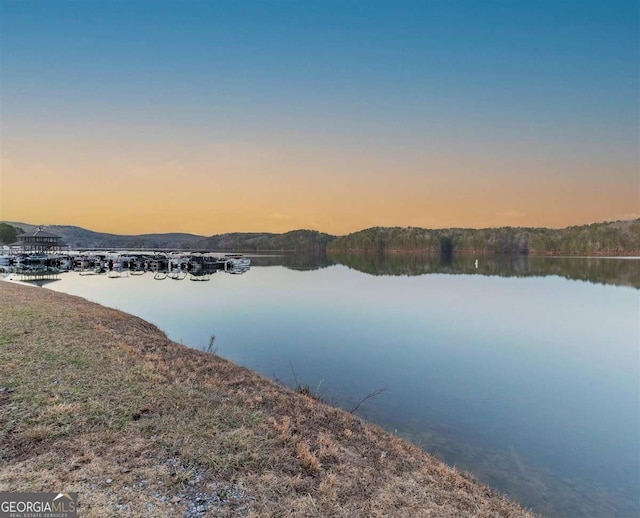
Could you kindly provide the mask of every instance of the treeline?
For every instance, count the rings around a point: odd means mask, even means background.
[[[640,255],[640,219],[633,220],[599,223],[581,226],[574,226],[559,230],[541,229],[534,229],[529,240],[529,254],[589,255]]]
[[[528,253],[528,245],[529,231],[534,229],[507,228],[484,229],[438,229],[434,230],[412,227],[375,227],[337,238],[328,248],[333,251],[365,251],[370,252],[417,251],[435,254],[465,251],[480,253],[507,253],[524,254]]]
[[[375,227],[337,238],[329,244],[328,250],[334,252],[347,252],[352,251],[367,252],[417,251],[426,253],[450,255],[455,252],[482,254],[580,255],[640,255],[640,219],[600,223],[559,229],[511,227],[480,229],[464,229],[458,228],[433,230],[410,227]]]
[[[234,233],[215,235],[203,240],[198,243],[198,247],[204,250],[253,252],[260,251],[297,251],[324,252],[328,244],[335,239],[335,236],[311,230],[295,230],[283,234],[263,233]]]
[[[382,253],[400,251],[409,251],[449,256],[455,253],[537,255],[640,255],[640,219],[601,223],[557,229],[513,227],[478,229],[427,229],[411,227],[375,227],[339,237],[312,230],[295,230],[281,234],[271,233],[227,233],[207,237],[183,233],[120,235],[95,232],[77,226],[50,225],[47,230],[62,237],[64,243],[75,249],[106,249],[110,248],[131,249],[158,249],[254,252],[269,251],[326,252],[371,252]],[[13,242],[20,231],[31,232],[37,227],[28,224],[4,222],[0,224],[0,240],[6,243]]]
[[[7,223],[2,222],[0,225],[0,244],[4,244],[6,245],[14,243],[19,235],[25,233],[24,229],[18,226],[14,226]]]

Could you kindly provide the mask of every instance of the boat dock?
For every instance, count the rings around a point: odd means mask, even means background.
[[[152,273],[156,280],[172,279],[181,280],[188,278],[192,280],[208,280],[212,274],[219,272],[234,274],[242,274],[250,269],[251,262],[249,258],[239,254],[216,255],[208,253],[190,253],[172,252],[168,253],[150,252],[96,252],[53,252],[27,253],[11,256],[3,256],[0,262],[0,270],[27,278],[71,271],[79,272],[80,275],[104,275],[115,278]]]

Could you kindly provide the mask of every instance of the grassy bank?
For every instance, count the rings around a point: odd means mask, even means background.
[[[423,453],[420,449],[352,415],[293,392],[226,360],[170,342],[156,327],[137,318],[76,297],[0,281],[0,490],[78,491],[81,516],[129,515],[134,516],[299,516],[531,516],[516,505],[464,474]]]

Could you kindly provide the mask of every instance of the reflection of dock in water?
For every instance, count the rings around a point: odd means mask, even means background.
[[[56,269],[47,268],[43,268],[39,270],[37,269],[25,270],[23,269],[15,272],[12,277],[15,280],[37,285],[41,287],[52,282],[54,282],[60,279],[59,275],[60,271]]]

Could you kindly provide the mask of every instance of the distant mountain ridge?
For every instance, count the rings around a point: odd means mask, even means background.
[[[184,250],[253,252],[258,251],[293,251],[324,252],[328,243],[337,237],[312,230],[295,230],[281,234],[273,233],[230,233],[215,235],[209,237],[185,233],[163,233],[132,235],[121,235],[91,231],[78,226],[64,225],[41,225],[51,233],[61,236],[65,244],[74,249],[163,249]],[[38,225],[5,221],[4,223],[20,228],[26,232],[31,232],[37,229]]]
[[[640,219],[606,222],[556,229],[528,227],[426,229],[413,227],[375,227],[351,233],[345,236],[337,236],[313,230],[295,230],[279,234],[266,232],[237,232],[213,235],[209,237],[186,233],[162,233],[135,235],[120,235],[97,232],[71,225],[52,225],[44,226],[51,232],[61,236],[70,247],[82,249],[99,248],[158,249],[253,252],[268,251],[340,252],[370,252],[381,253],[402,251],[449,255],[455,253],[493,254],[570,255],[640,255]],[[4,222],[28,232],[37,229],[36,225],[14,222]]]
[[[91,231],[78,226],[66,225],[40,225],[51,233],[61,236],[65,244],[75,249],[89,249],[93,248],[100,249],[110,248],[153,249],[193,249],[195,244],[203,240],[204,236],[185,233],[164,233],[133,235],[121,235]],[[16,222],[4,222],[16,227],[20,227],[26,232],[32,232],[40,226]]]

